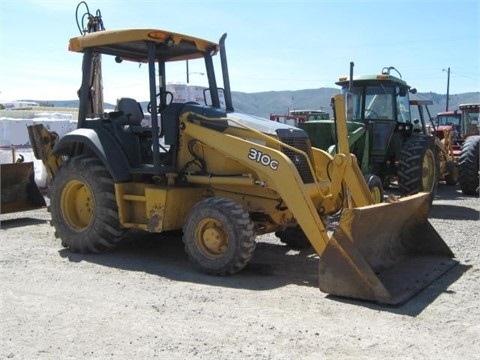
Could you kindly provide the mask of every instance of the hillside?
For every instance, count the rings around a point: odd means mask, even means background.
[[[259,116],[268,117],[270,113],[276,113],[283,114],[294,109],[319,109],[323,108],[331,114],[330,101],[333,95],[338,94],[338,88],[322,88],[318,89],[313,89],[294,91],[287,91],[252,93],[243,93],[233,92],[233,98],[234,106],[237,111],[249,113]],[[411,99],[432,100],[434,104],[428,107],[432,116],[446,109],[446,95],[430,92],[428,93],[419,93],[411,95]],[[450,95],[449,100],[449,109],[453,110],[457,109],[459,104],[468,103],[480,102],[480,92],[468,93]]]
[[[274,91],[253,93],[233,92],[233,103],[235,110],[241,112],[268,118],[270,113],[284,114],[293,109],[319,109],[323,108],[331,114],[330,101],[333,95],[338,94],[339,88],[320,88],[318,89],[309,89],[293,91]],[[427,93],[418,93],[412,96],[413,99],[432,100],[434,104],[429,107],[432,115],[445,110],[446,104],[446,95],[429,92]],[[480,102],[480,92],[465,93],[450,95],[449,104],[449,110],[457,109],[459,104],[466,103]],[[78,107],[78,100],[58,101],[37,101],[43,104],[56,107]],[[145,110],[146,109],[147,101],[140,102]],[[106,104],[110,107],[115,107],[111,104]]]

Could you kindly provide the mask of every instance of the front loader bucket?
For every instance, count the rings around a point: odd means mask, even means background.
[[[46,206],[45,200],[37,186],[34,179],[34,171],[33,162],[24,162],[26,163],[5,164],[1,164],[1,214],[31,210]]]
[[[344,210],[337,228],[320,257],[319,274],[320,290],[328,294],[374,301],[385,304],[398,305],[409,299],[457,263],[452,252],[427,219],[429,206],[428,194],[422,193],[400,199],[398,202],[379,204]]]

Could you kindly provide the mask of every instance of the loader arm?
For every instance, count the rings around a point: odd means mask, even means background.
[[[356,156],[350,153],[347,124],[345,101],[343,95],[337,94],[332,100],[336,121],[335,119],[338,148],[338,154],[335,155],[333,160],[335,165],[332,177],[332,193],[336,194],[340,193],[339,186],[346,186],[348,190],[348,207],[360,207],[374,204],[375,202],[366,182],[365,181],[361,170],[358,165]],[[339,172],[344,171],[344,173]]]
[[[339,198],[341,193],[348,193],[350,200],[346,202],[353,207],[369,205],[374,203],[372,196],[364,180],[355,158],[348,151],[347,129],[344,114],[344,104],[342,95],[338,95],[335,99],[335,105],[338,114],[337,127],[338,138],[343,139],[339,146],[340,151],[347,151],[335,155],[332,161],[331,186],[326,193],[321,187],[315,175],[313,184],[304,184],[295,166],[289,158],[279,150],[237,137],[203,127],[197,123],[188,121],[183,122],[184,128],[183,132],[215,150],[251,169],[257,174],[256,184],[273,190],[278,193],[291,212],[318,254],[322,254],[329,240],[326,228],[312,199],[322,198],[322,207],[330,209],[334,206],[331,202]],[[246,126],[229,119],[219,119],[219,121],[230,121],[268,139],[269,142],[276,142],[280,145],[298,153],[306,158],[311,171],[315,174],[314,167],[305,153],[301,151]],[[187,113],[184,118],[197,118],[202,116]],[[351,191],[345,192],[345,185]],[[315,148],[314,151],[324,152]],[[273,162],[275,166],[268,166]]]
[[[323,252],[329,240],[329,236],[310,195],[311,188],[306,187],[291,160],[280,151],[238,137],[213,130],[192,122],[183,122],[184,129],[183,133],[192,137],[215,150],[251,169],[257,175],[255,181],[256,186],[260,186],[272,189],[277,192],[286,204],[309,239],[318,254]],[[270,165],[273,161],[273,168],[256,159],[270,159]]]
[[[247,126],[230,119],[218,119],[218,121],[229,121],[250,131],[261,137],[265,137],[268,141],[296,152],[305,157],[315,180],[314,184],[304,184],[295,166],[289,158],[279,150],[237,137],[213,130],[190,121],[183,122],[183,132],[215,150],[251,169],[257,174],[256,185],[272,189],[279,194],[291,212],[318,254],[322,254],[329,240],[326,228],[312,199],[322,198],[322,208],[332,209],[333,205],[332,201],[339,198],[343,194],[348,194],[346,203],[351,207],[358,207],[374,204],[373,198],[357,164],[355,156],[349,153],[348,137],[343,96],[339,94],[333,100],[337,116],[337,136],[339,140],[339,153],[334,156],[332,160],[331,185],[326,195],[315,175],[314,166],[305,153]],[[189,119],[200,118],[211,121],[216,120],[191,113],[185,113],[184,118]],[[313,152],[321,152],[328,156],[324,151],[315,148]],[[277,165],[273,167],[269,166],[272,162]],[[266,159],[271,160],[268,164]]]

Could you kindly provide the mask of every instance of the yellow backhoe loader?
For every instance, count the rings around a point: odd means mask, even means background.
[[[246,266],[253,256],[257,235],[300,227],[320,257],[319,282],[321,291],[335,295],[397,305],[407,300],[456,263],[453,253],[428,221],[429,195],[422,193],[388,203],[375,204],[354,156],[348,150],[344,97],[340,94],[333,99],[337,122],[338,150],[335,156],[311,146],[307,134],[301,129],[234,111],[228,73],[225,45],[226,34],[216,43],[174,32],[152,29],[98,31],[71,38],[68,50],[83,54],[83,78],[79,94],[80,98],[78,128],[54,143],[41,141],[49,135],[39,124],[30,129],[32,142],[49,166],[52,179],[50,210],[55,233],[65,247],[74,252],[101,252],[115,247],[122,239],[126,231],[134,228],[156,233],[182,229],[186,253],[205,272],[218,275],[234,274]],[[147,65],[146,81],[149,91],[151,126],[146,126],[141,105],[132,97],[119,98],[114,112],[96,112],[92,106],[102,89],[95,86],[99,55],[115,58],[115,67],[131,62]],[[166,88],[167,70],[170,63],[198,60],[204,65],[208,83],[203,93],[205,103],[179,102]],[[331,236],[324,222],[325,217],[340,214],[339,225]],[[223,88],[217,86],[212,57],[219,53]]]

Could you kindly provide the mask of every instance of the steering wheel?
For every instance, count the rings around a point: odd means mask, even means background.
[[[165,91],[164,94],[165,99],[164,103],[168,105],[170,105],[173,101],[174,97],[173,93],[169,91]],[[156,96],[157,100],[157,113],[159,113],[161,109],[160,108],[161,101],[160,94],[159,92]],[[149,102],[147,106],[147,110],[150,114],[151,113],[152,107],[151,102]]]
[[[371,109],[365,109],[365,117],[366,119],[370,119],[376,117],[376,118],[380,118],[379,114],[375,111]]]

